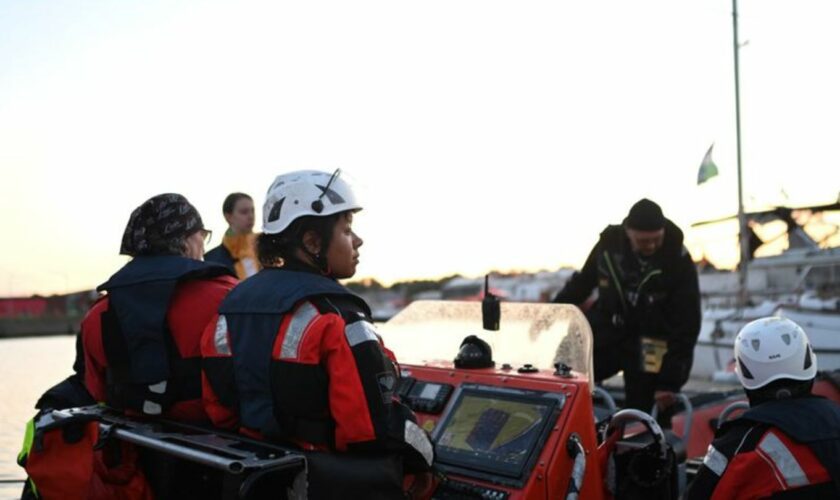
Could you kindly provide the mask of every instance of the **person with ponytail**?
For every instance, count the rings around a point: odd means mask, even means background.
[[[235,192],[228,195],[223,202],[223,214],[229,226],[224,235],[221,244],[207,252],[204,257],[207,262],[214,262],[224,265],[236,273],[240,280],[244,279],[253,275],[259,270],[259,266],[255,251],[255,244],[256,236],[253,232],[255,216],[253,199],[247,193]]]

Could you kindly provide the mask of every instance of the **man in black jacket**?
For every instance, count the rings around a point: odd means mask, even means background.
[[[586,313],[594,334],[594,367],[596,384],[624,370],[626,406],[649,412],[655,401],[661,411],[672,405],[678,392],[687,380],[693,360],[693,352],[701,323],[700,300],[697,272],[690,255],[683,245],[683,232],[664,216],[660,207],[649,199],[643,199],[633,205],[622,225],[610,225],[604,230],[580,272],[575,274],[553,300],[558,303],[584,304],[597,286],[598,297]]]

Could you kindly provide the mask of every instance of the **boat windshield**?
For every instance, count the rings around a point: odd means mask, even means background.
[[[491,346],[497,368],[506,363],[515,368],[528,364],[540,369],[554,369],[555,363],[562,362],[586,377],[591,385],[593,380],[592,365],[592,336],[590,326],[578,307],[563,304],[523,303],[501,302],[500,328],[497,332],[482,329],[482,302],[436,301],[415,301],[385,323],[377,326],[386,346],[395,353],[401,364],[423,365],[437,361],[452,361],[458,353],[462,340],[469,335],[477,335]]]

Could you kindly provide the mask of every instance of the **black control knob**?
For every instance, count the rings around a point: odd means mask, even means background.
[[[538,368],[535,367],[531,364],[525,364],[517,370],[520,373],[533,373],[538,372]]]

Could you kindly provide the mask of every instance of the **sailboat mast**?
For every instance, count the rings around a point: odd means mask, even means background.
[[[747,220],[744,212],[742,180],[741,133],[740,106],[739,73],[739,49],[737,0],[732,0],[734,65],[735,93],[736,136],[737,164],[738,204],[739,238],[740,248],[738,301],[741,308],[747,305],[747,265],[750,259],[749,252],[749,238],[747,230]]]

